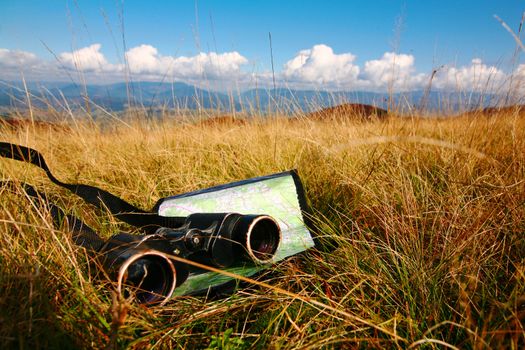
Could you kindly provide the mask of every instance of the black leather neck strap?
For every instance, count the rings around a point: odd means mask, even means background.
[[[118,219],[124,222],[140,229],[147,233],[152,233],[160,227],[178,228],[184,224],[185,217],[168,217],[160,216],[154,212],[145,211],[102,189],[92,186],[80,184],[71,184],[65,183],[57,179],[51,172],[42,155],[37,150],[22,146],[5,142],[0,142],[0,156],[11,159],[30,163],[39,167],[44,170],[51,181],[56,184],[74,193],[89,203],[102,210],[107,210]]]

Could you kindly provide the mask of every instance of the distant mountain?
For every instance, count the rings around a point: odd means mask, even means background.
[[[344,103],[359,103],[372,105],[387,109],[393,109],[402,113],[418,110],[449,112],[454,112],[462,110],[466,110],[498,104],[500,96],[476,93],[449,93],[442,91],[432,91],[428,93],[421,91],[415,91],[391,94],[361,91],[346,92],[342,91],[335,92],[285,89],[265,90],[260,89],[256,90],[249,90],[241,95],[241,105],[249,106],[256,110],[278,109],[283,112],[308,112]]]
[[[285,113],[291,113],[300,111],[307,112],[347,102],[370,104],[383,108],[393,108],[402,113],[420,109],[446,111],[450,112],[494,105],[498,102],[498,96],[478,93],[449,93],[442,91],[433,91],[429,93],[418,91],[391,94],[361,91],[347,92],[337,92],[284,89],[252,89],[239,94],[228,94],[210,91],[180,82],[175,83],[138,82],[103,85],[83,85],[49,82],[40,84],[28,83],[27,88],[34,106],[44,106],[49,105],[57,107],[66,103],[73,109],[86,105],[86,101],[112,111],[121,111],[127,108],[134,107],[158,109],[158,107],[188,109],[213,109],[225,111],[242,110],[249,112],[258,112],[279,111]],[[18,82],[0,82],[0,106],[24,108],[28,102],[24,85]]]
[[[118,83],[106,85],[93,85],[63,84],[55,83],[50,86],[46,83],[39,85],[33,84],[27,88],[31,96],[33,105],[48,105],[56,106],[64,104],[64,99],[72,108],[85,105],[86,100],[93,104],[115,111],[120,111],[129,107],[156,108],[160,107],[194,109],[202,108],[211,109],[224,109],[229,108],[231,99],[225,94],[205,90],[183,83],[132,82],[134,83]],[[25,107],[27,101],[25,89],[20,83],[14,83],[0,82],[0,106],[9,107]],[[234,109],[239,107],[234,104]]]
[[[386,107],[388,99],[387,95],[378,93],[368,92],[336,92],[305,90],[279,89],[271,90],[256,89],[247,91],[241,95],[241,104],[245,106],[249,106],[256,110],[265,110],[275,108],[284,112],[295,112],[299,111],[308,112],[321,108],[335,105],[347,102],[355,102],[368,104],[372,104],[379,107]]]

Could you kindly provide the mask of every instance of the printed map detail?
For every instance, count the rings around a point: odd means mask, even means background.
[[[274,258],[274,262],[281,260],[289,256],[296,254],[314,246],[313,239],[304,224],[294,181],[290,174],[286,174],[276,177],[272,177],[249,183],[242,183],[233,187],[224,186],[217,190],[199,191],[165,199],[159,207],[159,215],[166,216],[187,216],[192,213],[214,213],[234,212],[245,214],[264,214],[272,216],[279,224],[282,234],[282,239]],[[229,277],[213,273],[206,273],[198,275],[190,275],[187,281],[176,289],[175,295],[182,295],[201,290],[230,281]],[[249,276],[265,268],[260,266],[252,266],[244,268],[238,267],[227,270],[245,276]]]

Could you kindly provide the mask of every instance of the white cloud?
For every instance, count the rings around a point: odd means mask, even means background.
[[[168,68],[172,63],[171,57],[164,57],[159,55],[157,49],[150,45],[140,45],[129,50],[125,53],[127,62],[131,73],[141,74],[142,73],[151,73],[155,74],[162,73],[162,71],[166,72]]]
[[[0,66],[12,68],[23,67],[28,67],[33,66],[39,63],[39,60],[35,54],[29,52],[16,50],[12,50],[0,48]]]
[[[420,87],[425,79],[425,74],[415,74],[415,59],[413,55],[401,54],[397,54],[393,52],[387,52],[379,59],[365,62],[362,77],[365,86],[373,90],[385,90],[390,87],[395,91],[409,90]]]
[[[300,51],[297,55],[285,64],[281,76],[292,87],[302,87],[307,86],[331,90],[356,90],[385,91],[390,86],[396,91],[402,91],[420,88],[424,83],[426,75],[415,73],[415,57],[410,55],[387,52],[379,59],[366,61],[363,68],[359,67],[355,62],[356,56],[351,53],[335,54],[329,46],[321,44],[314,46],[310,49]]]
[[[515,70],[513,75],[513,79],[515,80],[514,84],[521,88],[525,88],[524,84],[525,82],[525,64],[520,64]]]
[[[394,92],[422,89],[427,85],[430,75],[416,72],[414,55],[385,52],[380,58],[366,61],[361,66],[356,63],[356,56],[350,52],[336,53],[327,45],[320,44],[307,49],[302,50],[284,64],[282,70],[275,73],[276,83],[280,86],[286,85],[291,88],[338,90],[387,91],[390,86]],[[153,46],[144,44],[130,49],[125,53],[130,73],[134,80],[159,81],[165,78],[169,81],[179,81],[202,86],[213,86],[219,88],[232,87],[237,84],[242,88],[252,88],[256,86],[272,87],[273,72],[266,71],[251,73],[243,69],[248,63],[248,59],[236,51],[221,53],[201,53],[191,56],[177,56],[163,55]],[[21,70],[27,79],[42,80],[68,80],[77,76],[63,71],[83,72],[87,83],[108,83],[126,80],[123,64],[110,63],[104,55],[100,44],[96,43],[71,52],[64,52],[57,55],[59,60],[43,60],[30,52],[0,48],[0,77],[13,80],[20,79]],[[508,86],[509,74],[494,66],[485,64],[480,58],[475,58],[468,64],[460,67],[446,66],[440,69],[433,79],[432,88],[454,91],[472,91],[491,92]],[[522,86],[525,92],[525,64],[519,66],[514,73],[513,84]]]
[[[183,56],[175,58],[173,63],[172,72],[173,76],[181,78],[196,78],[219,79],[223,78],[230,79],[241,76],[241,66],[249,62],[248,60],[237,52],[231,52],[219,54],[212,52],[210,53],[200,53],[195,56],[187,57]]]
[[[460,67],[450,66],[446,66],[437,73],[433,82],[433,86],[442,89],[451,89],[455,91],[497,92],[503,88],[504,84],[508,77],[502,70],[494,66],[485,65],[480,58],[474,58],[469,65]],[[519,72],[519,68],[516,72]]]
[[[331,47],[322,44],[313,46],[311,49],[301,51],[293,58],[286,63],[282,72],[282,76],[289,84],[310,85],[314,84],[318,88],[325,88],[332,89],[336,88],[351,89],[356,86],[360,69],[354,63],[356,56],[350,53],[335,54]]]
[[[89,46],[82,48],[72,52],[67,52],[61,53],[58,57],[61,63],[67,67],[74,70],[78,70],[86,72],[95,72],[106,71],[114,69],[113,65],[109,64],[104,55],[100,52],[101,46],[100,44],[93,44]]]
[[[134,74],[147,74],[161,76],[166,75],[173,78],[182,79],[231,79],[241,74],[241,66],[249,62],[248,60],[237,52],[231,52],[219,54],[214,52],[208,53],[200,53],[194,56],[187,57],[183,56],[177,57],[160,55],[157,49],[149,45],[142,45],[131,49],[126,52],[126,56],[130,71]]]

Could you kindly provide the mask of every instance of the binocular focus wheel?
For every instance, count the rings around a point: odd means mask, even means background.
[[[175,266],[172,261],[167,255],[155,250],[145,250],[131,256],[121,265],[118,271],[117,282],[117,291],[121,296],[127,288],[135,289],[135,297],[140,303],[151,304],[165,304],[173,293],[177,283],[177,272]],[[143,271],[135,271],[138,269]],[[131,270],[134,270],[130,275]]]

